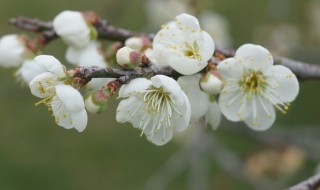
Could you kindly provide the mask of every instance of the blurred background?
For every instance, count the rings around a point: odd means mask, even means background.
[[[271,189],[272,186],[281,188],[290,186],[314,174],[320,161],[320,119],[319,115],[320,99],[320,83],[316,81],[302,81],[300,94],[286,115],[279,113],[275,125],[269,130],[263,133],[250,131],[247,127],[240,123],[223,122],[218,130],[212,131],[209,127],[199,130],[196,124],[164,146],[158,147],[150,143],[143,137],[139,138],[139,131],[126,124],[118,124],[115,120],[115,111],[118,101],[114,100],[110,102],[107,112],[100,115],[89,114],[89,125],[83,133],[58,127],[44,106],[33,106],[39,99],[31,95],[27,87],[20,87],[13,75],[13,70],[0,69],[0,189],[12,190],[19,189],[75,189],[79,190],[92,189],[263,189]],[[170,20],[181,12],[191,13],[198,17],[203,28],[212,34],[218,47],[236,48],[245,43],[255,43],[263,45],[273,53],[303,61],[318,64],[320,59],[320,2],[316,0],[262,0],[258,1],[246,0],[237,1],[231,0],[220,1],[216,0],[124,0],[120,1],[112,0],[99,1],[75,0],[62,1],[50,0],[0,0],[0,35],[22,32],[7,24],[9,18],[21,15],[49,21],[60,12],[67,9],[80,11],[93,10],[114,25],[136,31],[155,32],[160,29],[160,25]],[[53,55],[65,63],[64,54],[66,47],[59,39],[46,46],[43,53]],[[204,135],[208,141],[203,140]]]

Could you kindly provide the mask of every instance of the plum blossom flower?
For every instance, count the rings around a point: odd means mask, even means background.
[[[117,109],[117,113],[116,117],[117,121],[122,123],[127,122],[132,123],[133,127],[140,129],[142,131],[141,135],[145,134],[148,140],[157,145],[163,145],[172,139],[174,129],[179,132],[185,130],[189,124],[191,113],[189,100],[176,81],[169,77],[162,75],[156,75],[149,80],[145,78],[139,78],[131,80],[130,83],[122,86],[119,92],[119,97],[124,98],[120,103]]]
[[[91,39],[96,37],[96,32],[86,21],[82,13],[80,12],[67,10],[62,12],[55,17],[53,21],[53,26],[56,32],[63,40],[67,45],[77,48],[82,48],[89,44]]]
[[[22,35],[9,34],[2,37],[1,36],[0,43],[0,66],[7,68],[19,67],[28,57],[32,55],[32,52],[27,48],[25,44],[26,42],[26,37]]]
[[[190,15],[184,13],[177,16],[175,20],[162,27],[162,28],[156,35],[153,42],[154,56],[160,66],[171,66],[175,70],[180,73],[184,75],[188,75],[196,73],[206,67],[208,60],[212,57],[214,50],[214,42],[210,35],[206,32],[201,29],[198,20],[194,17]]]
[[[43,103],[47,106],[49,110],[52,110],[55,120],[56,124],[63,127],[67,129],[74,128],[80,132],[84,130],[87,124],[87,114],[84,107],[84,102],[82,97],[78,90],[74,89],[72,86],[63,84],[58,78],[64,75],[64,68],[58,60],[51,56],[43,55],[35,57],[35,62],[43,67],[47,70],[32,79],[29,85],[32,94],[38,97],[44,99],[39,102],[36,105]]]
[[[209,95],[210,94],[204,93],[200,88],[199,83],[200,77],[200,73],[195,75],[183,76],[178,79],[178,83],[179,83],[182,89],[186,94],[190,102],[191,112],[191,121],[197,121],[203,117],[205,117],[205,122],[210,124],[209,125],[213,128],[211,129],[217,129],[220,123],[221,119],[221,114],[220,109],[217,103],[214,99],[214,97]]]
[[[273,58],[269,51],[259,45],[247,44],[240,47],[236,52],[234,58],[229,58],[219,63],[217,68],[224,81],[224,85],[219,98],[219,105],[223,114],[231,121],[244,121],[251,129],[262,131],[268,129],[274,122],[276,117],[274,107],[275,107],[282,112],[286,113],[290,104],[296,97],[299,91],[299,85],[296,76],[286,67],[279,65],[273,65]]]

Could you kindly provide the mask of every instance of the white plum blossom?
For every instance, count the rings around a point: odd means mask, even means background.
[[[59,61],[52,56],[43,55],[35,57],[35,61],[36,63],[43,66],[46,70],[32,79],[29,85],[32,94],[40,98],[44,98],[37,104],[43,103],[52,111],[55,118],[55,122],[59,125],[67,129],[74,128],[80,132],[84,130],[87,124],[87,114],[84,107],[84,102],[82,97],[80,93],[75,89],[71,86],[63,84],[63,82],[59,81],[59,77],[64,76],[64,68]]]
[[[189,0],[146,0],[144,4],[145,6],[145,12],[147,15],[146,19],[147,18],[152,28],[156,28],[160,25],[169,21],[175,16],[179,14],[187,11],[192,14],[193,12],[192,7],[188,6]]]
[[[209,95],[210,94],[205,93],[200,89],[199,82],[200,78],[200,74],[194,74],[196,75],[183,76],[178,79],[178,82],[183,90],[187,96],[189,100],[191,108],[191,121],[197,121],[203,117],[205,117],[206,124],[207,123],[209,123],[212,128],[213,129],[217,129],[219,125],[221,120],[221,116],[220,109],[217,103],[214,99],[214,97]]]
[[[54,30],[56,31],[57,35],[59,35],[67,45],[72,46],[76,48],[82,48],[89,44],[91,39],[95,38],[94,33],[92,28],[86,21],[82,13],[77,11],[71,11],[67,10],[60,13],[54,18],[53,23]]]
[[[269,51],[259,45],[247,44],[240,47],[236,52],[234,58],[228,58],[218,64],[217,68],[224,81],[224,85],[219,98],[219,105],[223,114],[231,121],[244,121],[251,129],[262,131],[268,129],[274,122],[276,117],[274,107],[285,113],[287,111],[290,104],[296,97],[299,91],[299,85],[296,76],[287,68],[281,65],[273,65],[273,58]]]
[[[211,36],[214,36],[215,42],[220,48],[227,48],[231,47],[232,43],[232,39],[230,35],[230,29],[228,21],[224,16],[212,11],[206,11],[202,13],[201,13],[199,17],[199,20],[203,29],[208,32]]]
[[[116,117],[117,121],[122,123],[129,122],[136,128],[140,129],[146,136],[148,140],[157,145],[163,145],[172,139],[174,129],[179,132],[185,130],[189,124],[191,113],[189,100],[176,81],[169,77],[162,75],[156,75],[149,80],[145,78],[139,78],[131,80],[130,83],[122,86],[119,92],[119,97],[124,98],[120,103],[117,109],[117,113]]]
[[[198,72],[207,66],[208,60],[212,57],[214,50],[214,42],[210,35],[206,32],[201,29],[198,20],[194,17],[185,13],[184,13],[177,16],[173,21],[162,27],[162,28],[156,35],[154,39],[153,44],[154,56],[160,66],[171,66],[175,70],[180,73],[184,75],[188,75],[193,74]]]
[[[10,34],[8,35],[2,36],[0,40],[0,66],[6,68],[8,68],[19,67],[31,52],[26,48],[24,36],[20,35]]]

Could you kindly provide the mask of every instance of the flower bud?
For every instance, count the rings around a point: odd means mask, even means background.
[[[132,38],[128,38],[125,42],[125,46],[129,47],[137,51],[141,51],[146,48],[151,47],[151,43],[149,39],[146,37],[130,37]]]
[[[85,100],[85,106],[88,112],[96,114],[100,114],[101,113],[105,110],[107,106],[107,102],[110,97],[110,91],[106,90],[95,90],[87,93]]]
[[[117,61],[120,66],[126,69],[131,69],[136,67],[140,65],[141,63],[142,58],[142,54],[141,53],[130,48],[125,46],[126,47],[122,47],[124,48],[119,49],[116,55]]]
[[[11,35],[6,35],[1,38],[0,41],[0,66],[7,68],[17,67],[20,66],[27,57],[29,52],[31,55],[31,53],[27,48],[25,44],[27,39],[23,36],[21,35],[9,34]]]
[[[63,11],[55,17],[53,21],[53,25],[54,29],[58,35],[62,38],[65,43],[76,48],[81,48],[89,44],[90,40],[96,38],[97,34],[96,30],[95,30],[91,24],[86,22],[85,18],[82,14],[81,12],[73,11]]]
[[[212,70],[202,75],[202,76],[200,80],[200,86],[201,90],[211,95],[215,95],[219,94],[222,88],[222,82],[220,79],[219,74],[216,70]]]

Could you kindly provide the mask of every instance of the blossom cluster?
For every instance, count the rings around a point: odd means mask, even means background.
[[[3,36],[0,41],[0,65],[7,68],[17,67],[16,76],[24,83],[29,85],[32,94],[43,99],[35,105],[44,103],[53,114],[56,124],[67,129],[74,128],[80,132],[87,127],[87,111],[94,113],[100,113],[104,111],[110,98],[118,91],[118,96],[120,100],[117,110],[116,119],[119,123],[129,122],[144,134],[149,141],[157,145],[164,145],[172,139],[175,131],[181,132],[187,129],[189,125],[202,119],[214,129],[218,129],[223,114],[226,119],[235,122],[242,121],[253,130],[264,131],[271,127],[275,120],[276,116],[275,108],[284,113],[288,111],[290,104],[296,97],[299,91],[299,84],[295,75],[287,68],[281,65],[275,65],[271,53],[262,46],[251,44],[242,45],[236,51],[234,56],[226,58],[215,52],[215,40],[205,31],[200,27],[200,23],[194,16],[184,13],[179,15],[169,22],[162,26],[153,39],[144,36],[128,37],[123,44],[113,43],[109,48],[105,48],[104,43],[98,40],[98,33],[93,22],[84,13],[73,11],[64,11],[55,17],[53,21],[54,32],[67,44],[66,59],[72,65],[81,66],[67,72],[64,66],[54,56],[40,55],[41,47],[29,45],[33,42],[28,37],[14,34]],[[130,71],[140,71],[146,68],[153,69],[153,75],[123,75],[118,78],[114,75],[106,77],[91,77],[84,79],[77,75],[81,67],[91,67],[108,70],[117,69],[130,73]],[[154,72],[168,67],[174,71],[167,75]],[[88,88],[84,99],[79,91],[85,84]]]

